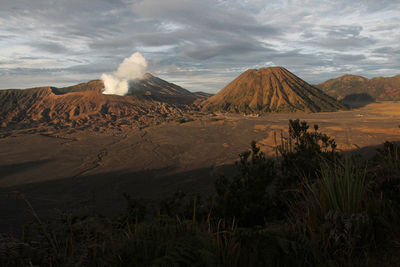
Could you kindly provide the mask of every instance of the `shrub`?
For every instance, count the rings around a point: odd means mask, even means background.
[[[182,222],[166,217],[158,217],[160,218],[142,223],[131,225],[131,230],[127,233],[125,241],[119,247],[119,266],[216,266],[216,262],[218,261],[217,248],[210,237],[208,233],[198,231],[196,227],[186,221]]]
[[[376,154],[370,162],[368,177],[369,186],[374,195],[374,199],[376,199],[376,211],[377,217],[386,220],[386,224],[392,225],[392,235],[396,234],[400,238],[400,230],[396,225],[400,225],[400,148],[398,144],[390,142],[385,142],[382,149],[378,149]]]
[[[132,199],[130,195],[126,193],[123,194],[127,204],[126,219],[125,217],[126,221],[131,222],[140,222],[144,220],[146,213],[146,205],[141,201],[137,199]]]
[[[308,179],[315,179],[317,174],[316,171],[318,170],[321,160],[328,162],[333,162],[339,155],[336,150],[336,141],[325,134],[318,131],[318,125],[314,125],[314,132],[308,132],[309,126],[305,121],[300,122],[298,118],[297,120],[289,120],[289,136],[285,138],[282,134],[281,139],[281,143],[277,148],[277,150],[282,159],[281,167],[282,177],[280,181],[280,188],[296,188],[298,183],[305,177]]]
[[[272,183],[276,175],[274,161],[266,158],[263,152],[260,152],[260,148],[256,146],[256,142],[252,142],[250,150],[240,154],[240,161],[236,163],[239,174],[230,179],[223,176],[216,180],[217,202],[217,210],[224,219],[233,219],[238,220],[239,224],[243,226],[262,225],[265,221],[275,217],[274,212],[274,204]]]

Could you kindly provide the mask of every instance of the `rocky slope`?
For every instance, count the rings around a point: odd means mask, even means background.
[[[103,82],[99,80],[92,81],[65,88],[44,87],[21,90],[16,89],[0,90],[0,128],[15,129],[35,127],[43,125],[52,126],[57,128],[70,127],[79,129],[84,128],[91,128],[95,130],[129,127],[141,127],[181,117],[187,112],[197,108],[193,103],[201,97],[173,84],[169,83],[150,75],[146,75],[145,79],[136,82],[128,95],[124,96],[102,94],[104,87]]]
[[[380,77],[369,79],[361,76],[351,75],[345,75],[340,77],[329,80],[317,85],[316,86],[330,95],[340,100],[345,98],[346,96],[356,94],[368,94],[377,100],[396,100],[400,99],[400,75],[392,77]]]
[[[301,111],[308,112],[333,111],[345,108],[345,106],[316,88],[312,86],[284,68],[280,67],[270,67],[272,68],[251,69],[244,72],[215,95],[211,97],[203,102],[203,110],[208,111],[216,111],[239,112],[249,113],[276,112],[292,112]]]

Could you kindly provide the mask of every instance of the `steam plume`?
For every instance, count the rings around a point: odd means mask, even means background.
[[[129,81],[142,78],[146,72],[147,66],[147,60],[138,52],[134,52],[129,58],[125,58],[118,68],[115,72],[110,74],[104,73],[102,74],[101,78],[104,82],[105,90],[102,94],[111,94],[124,95],[128,93],[129,87]]]

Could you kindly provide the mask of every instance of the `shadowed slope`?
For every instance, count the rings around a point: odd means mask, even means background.
[[[344,97],[341,101],[343,103],[344,103],[349,106],[355,108],[364,106],[371,103],[375,102],[375,100],[373,97],[366,93],[361,93],[357,94],[351,94]]]
[[[128,95],[145,95],[149,98],[159,101],[166,102],[172,102],[182,104],[191,104],[200,97],[193,93],[175,84],[166,81],[152,75],[147,72],[143,78],[143,79],[132,81],[130,82]]]
[[[345,108],[343,105],[324,93],[320,90],[310,85],[284,68],[280,67],[274,67],[270,68],[265,68],[257,70],[253,69],[247,70],[229,84],[218,93],[204,102],[203,110],[214,111],[243,112],[288,112],[303,111],[308,112],[333,111]]]

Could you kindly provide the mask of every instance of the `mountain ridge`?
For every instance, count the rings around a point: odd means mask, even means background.
[[[377,100],[400,100],[400,74],[392,77],[377,77],[369,79],[365,77],[357,75],[347,74],[342,76],[335,78],[330,79],[314,86],[319,88],[328,94],[340,100],[344,99],[346,96],[354,94],[361,94],[365,93],[369,95]]]
[[[192,93],[183,88],[153,76],[149,76],[152,80],[144,79],[136,82],[137,86],[144,83],[143,87],[148,91],[131,89],[135,92],[124,96],[103,94],[105,84],[100,80],[95,80],[71,86],[59,88],[50,86],[25,89],[12,89],[0,90],[0,128],[10,127],[15,128],[28,128],[32,126],[52,126],[58,128],[66,127],[79,128],[90,128],[97,129],[102,128],[141,127],[152,124],[156,124],[182,116],[188,111],[198,109],[194,102],[204,97]],[[170,93],[166,97],[162,97],[163,93],[156,94],[164,84],[169,86],[165,91]],[[154,93],[148,94],[150,89]]]

